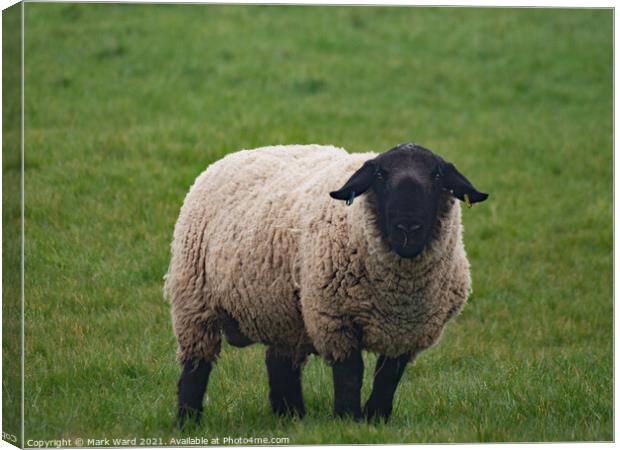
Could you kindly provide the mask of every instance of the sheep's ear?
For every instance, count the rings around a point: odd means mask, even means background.
[[[488,198],[488,194],[480,192],[471,184],[469,180],[458,171],[454,165],[450,163],[446,163],[442,168],[443,176],[443,187],[460,200],[470,204],[481,202]]]
[[[330,192],[331,197],[338,200],[346,200],[347,204],[351,204],[354,198],[364,193],[373,183],[376,172],[376,164],[371,160],[363,164],[363,166],[357,170],[339,190]]]

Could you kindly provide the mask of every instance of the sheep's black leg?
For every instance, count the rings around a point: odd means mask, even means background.
[[[274,413],[280,415],[295,414],[302,418],[305,414],[305,410],[303,400],[301,382],[301,366],[295,363],[291,357],[279,353],[269,346],[266,352],[266,363],[268,374],[270,392],[269,393],[269,399]]]
[[[364,416],[369,419],[378,418],[387,421],[391,415],[394,395],[405,369],[410,359],[410,355],[403,355],[396,358],[389,358],[384,356],[380,356],[377,361],[372,391],[370,396],[364,408]]]
[[[362,418],[360,398],[363,376],[364,366],[361,351],[355,349],[349,356],[341,361],[334,363],[332,368],[334,384],[334,415],[338,417],[350,416],[356,419]]]
[[[178,382],[178,424],[181,429],[188,420],[199,421],[202,413],[202,402],[207,386],[209,377],[212,367],[212,362],[203,359],[198,360],[190,360],[185,362],[183,368],[181,376]]]

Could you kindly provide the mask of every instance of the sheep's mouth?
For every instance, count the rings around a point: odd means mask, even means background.
[[[399,256],[405,258],[413,258],[419,255],[424,250],[425,242],[418,239],[414,239],[402,233],[394,233],[389,240],[391,249]]]
[[[419,248],[403,247],[393,246],[393,249],[395,253],[399,256],[403,258],[410,259],[414,258],[420,254],[422,252],[423,248]]]

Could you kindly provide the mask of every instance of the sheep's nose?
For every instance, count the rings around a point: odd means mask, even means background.
[[[396,225],[397,229],[404,232],[405,233],[411,233],[416,231],[421,228],[421,225],[416,223],[400,223]]]

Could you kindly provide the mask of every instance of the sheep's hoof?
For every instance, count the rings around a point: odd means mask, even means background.
[[[301,419],[305,416],[305,411],[302,406],[302,408],[294,407],[296,406],[290,407],[285,404],[280,405],[272,407],[274,414],[281,417],[297,417]]]
[[[358,422],[360,422],[364,420],[364,416],[363,416],[361,411],[335,411],[334,414],[335,417],[341,419],[346,420],[350,420],[348,419]]]
[[[184,429],[189,424],[197,425],[200,421],[202,416],[202,409],[198,410],[187,406],[183,406],[178,409],[177,424],[180,429]]]
[[[363,411],[363,415],[367,422],[380,421],[386,423],[388,422],[391,415],[391,408],[374,407],[372,406],[366,405]]]
[[[271,392],[270,399],[271,406],[273,412],[277,415],[282,417],[291,416],[295,416],[301,419],[305,416],[305,408],[303,403],[298,403],[293,401],[289,403],[286,399],[272,394]]]

